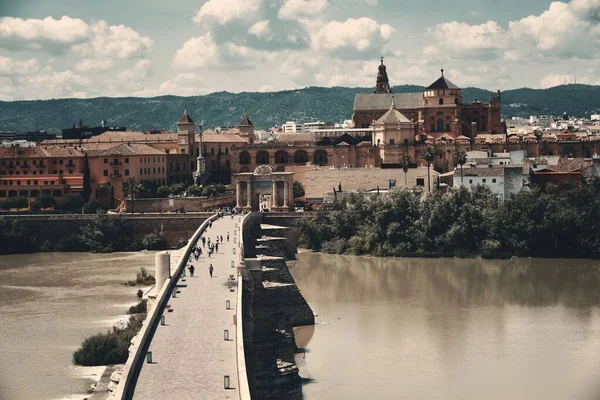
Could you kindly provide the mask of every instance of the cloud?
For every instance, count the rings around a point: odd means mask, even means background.
[[[319,58],[313,56],[309,56],[303,53],[300,52],[286,55],[284,62],[280,65],[279,70],[282,74],[290,79],[297,84],[302,85],[309,85],[314,82],[315,74],[320,70],[321,62]]]
[[[363,17],[358,19],[350,18],[346,22],[331,21],[324,24],[319,30],[314,33],[311,44],[313,49],[317,51],[324,51],[335,57],[343,59],[359,59],[372,58],[374,54],[382,54],[384,45],[395,31],[390,25],[384,24],[380,24],[369,18]]]
[[[515,42],[515,48],[518,44],[521,52],[516,52],[523,57],[530,56],[568,58],[576,57],[581,58],[592,58],[598,55],[600,48],[600,25],[592,20],[597,16],[600,9],[600,3],[596,0],[575,0],[570,3],[552,2],[549,9],[538,16],[531,15],[518,21],[509,22],[509,30]],[[586,15],[587,19],[581,17]]]
[[[327,7],[327,0],[287,0],[279,10],[277,18],[284,20],[295,20],[313,17],[321,15]]]
[[[204,79],[197,74],[191,73],[182,73],[162,83],[159,87],[155,95],[163,95],[170,94],[182,96],[190,96],[206,94],[215,90],[209,87],[208,87]]]
[[[232,42],[228,42],[221,45],[217,45],[209,32],[206,35],[189,39],[177,52],[174,61],[174,65],[180,69],[196,69],[220,67],[230,69],[245,69],[254,67],[257,63],[267,61],[273,60],[276,55],[272,52],[257,50],[250,47],[236,44]]]
[[[209,0],[199,9],[193,19],[196,23],[201,24],[207,21],[214,20],[218,22],[219,24],[224,25],[234,21],[248,18],[257,12],[262,4],[262,0]]]
[[[593,85],[600,85],[600,78],[595,78],[587,76],[575,77],[574,75],[556,74],[551,74],[543,77],[540,81],[539,88],[544,89],[561,85],[573,83],[576,78],[578,83]]]
[[[21,61],[17,60],[7,57],[0,56],[0,77],[23,76],[30,75],[36,73],[40,70],[40,66],[37,59],[30,59]]]
[[[80,72],[95,71],[103,71],[111,69],[114,65],[114,60],[107,58],[100,59],[85,59],[79,62],[75,66],[75,70]]]
[[[0,18],[0,47],[12,50],[35,50],[50,53],[60,53],[71,50],[82,53],[85,57],[109,57],[117,59],[127,59],[140,54],[148,54],[153,46],[153,42],[149,37],[141,35],[132,29],[122,25],[113,26],[104,21],[100,21],[91,25],[81,20],[64,16],[58,20],[51,17],[47,17],[43,19],[26,19],[7,17]]]
[[[271,31],[269,27],[269,20],[261,20],[250,27],[248,33],[255,36],[261,40],[270,40],[272,37]]]
[[[118,76],[122,81],[137,81],[142,80],[150,76],[152,72],[151,67],[151,62],[148,60],[138,60],[132,67],[128,68],[121,72]]]
[[[470,25],[466,23],[456,22],[443,23],[427,30],[426,41],[432,44],[425,47],[423,53],[429,60],[434,61],[451,57],[458,58],[487,59],[486,60],[503,58],[505,49],[509,48],[509,37],[506,31],[502,29],[498,23],[493,21],[489,21],[479,25]]]
[[[49,68],[45,68],[32,75],[24,76],[18,76],[11,79],[4,79],[0,95],[4,100],[25,99],[32,99],[30,100],[74,97],[80,98],[88,96],[87,90],[92,84],[91,80],[75,73],[71,70],[56,72]]]

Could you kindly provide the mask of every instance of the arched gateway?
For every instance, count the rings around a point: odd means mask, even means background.
[[[293,209],[293,172],[277,172],[273,166],[269,165],[260,165],[252,172],[247,172],[235,174],[236,186],[236,209],[240,210],[257,211],[288,211]]]

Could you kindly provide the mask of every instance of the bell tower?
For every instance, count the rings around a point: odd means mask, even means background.
[[[374,93],[379,94],[388,94],[392,93],[391,86],[390,88],[386,67],[383,62],[383,57],[381,57],[381,63],[378,68],[378,72],[377,76],[376,87]]]

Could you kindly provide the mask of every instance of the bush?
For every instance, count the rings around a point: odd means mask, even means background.
[[[321,251],[328,254],[344,254],[348,249],[348,244],[346,240],[342,238],[327,241],[322,244]]]
[[[156,196],[160,198],[166,198],[171,194],[171,190],[169,186],[160,186],[157,190],[156,192]]]
[[[88,202],[84,204],[84,213],[87,214],[96,214],[100,207],[96,199],[92,197]]]
[[[127,312],[127,314],[136,314],[147,313],[147,300],[145,299],[139,302],[135,305],[130,307]],[[139,293],[142,290],[138,290]]]
[[[16,197],[11,197],[7,198],[2,201],[0,201],[0,208],[4,210],[16,209],[18,210],[26,208],[30,205],[27,198],[20,196]]]
[[[189,186],[187,190],[188,195],[192,196],[196,196],[198,197],[202,196],[203,192],[203,188],[198,186]]]
[[[143,248],[149,250],[164,250],[168,248],[168,243],[165,237],[159,232],[155,231],[155,232],[145,235],[142,239],[141,243]]]
[[[182,183],[177,183],[170,186],[170,193],[172,193],[174,195],[179,195],[183,193],[186,189],[186,186]]]
[[[126,362],[129,355],[128,349],[131,341],[141,328],[146,315],[144,314],[131,315],[126,325],[115,325],[111,330],[106,333],[100,333],[85,339],[79,349],[73,353],[73,361],[76,365],[89,366],[96,366],[114,364],[121,364]]]
[[[153,284],[155,281],[155,277],[152,275],[150,275],[145,267],[141,267],[139,272],[136,275],[136,283],[138,284],[142,284],[146,285]]]
[[[62,197],[57,200],[56,208],[62,211],[69,211],[73,212],[74,211],[79,212],[84,204],[84,200],[80,195],[73,193],[69,193]]]

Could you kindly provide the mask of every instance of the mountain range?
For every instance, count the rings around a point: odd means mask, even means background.
[[[245,111],[257,129],[264,129],[290,121],[305,122],[318,120],[337,122],[351,118],[354,98],[356,93],[368,93],[373,89],[337,87],[330,88],[310,87],[302,89],[273,92],[244,92],[240,93],[218,92],[206,95],[185,97],[175,96],[165,96],[150,98],[125,97],[121,98],[65,99],[0,102],[0,131],[15,131],[19,132],[41,130],[59,134],[61,129],[70,127],[81,119],[85,125],[98,126],[105,119],[110,126],[126,126],[129,131],[174,130],[185,106],[196,123],[203,121],[205,128],[220,126],[233,126],[238,124]],[[573,84],[544,89],[515,89],[502,92],[503,115],[507,117],[549,114],[559,117],[565,112],[572,116],[585,117],[600,113],[600,86]],[[494,93],[484,89],[466,87],[463,91],[463,103],[477,100],[488,102]],[[394,87],[392,92],[399,93],[424,91],[422,86],[405,85]]]

